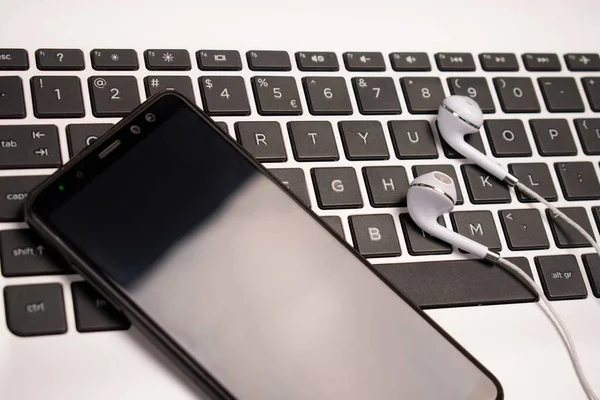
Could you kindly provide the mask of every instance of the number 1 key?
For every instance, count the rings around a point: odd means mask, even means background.
[[[74,76],[37,76],[31,78],[31,85],[34,109],[35,116],[39,118],[63,118],[84,117],[85,114],[82,95],[81,83],[79,78]]]

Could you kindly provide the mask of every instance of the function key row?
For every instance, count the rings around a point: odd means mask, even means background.
[[[84,52],[79,49],[39,49],[34,53],[38,70],[81,70],[85,69]],[[132,49],[93,49],[90,54],[92,68],[96,70],[139,70],[138,53]],[[147,70],[192,70],[192,64],[189,52],[184,49],[147,49],[143,55]],[[236,71],[242,69],[242,58],[238,50],[197,50],[196,57],[198,69],[209,71]],[[246,53],[247,66],[253,71],[290,71],[292,67],[291,57],[287,51],[277,50],[251,50]],[[338,71],[340,66],[335,52],[300,51],[295,53],[297,68],[302,71]],[[356,52],[352,51],[343,53],[343,64],[348,71],[386,71],[384,56],[381,52]],[[432,67],[427,52],[395,52],[388,55],[393,71],[431,71]],[[440,71],[475,71],[477,67],[472,53],[441,52],[434,55],[436,65]],[[479,58],[483,71],[519,71],[519,65],[515,53],[480,53]],[[561,71],[562,67],[558,55],[554,53],[526,53],[521,56],[525,68],[529,71]],[[569,53],[564,55],[564,61],[570,71],[600,71],[600,55],[593,53]],[[28,52],[24,49],[0,49],[0,70],[29,70]]]

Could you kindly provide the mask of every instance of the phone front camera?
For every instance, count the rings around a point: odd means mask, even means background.
[[[130,127],[130,131],[134,134],[139,134],[141,132],[141,128],[140,127],[136,125],[133,125]]]
[[[84,173],[81,171],[77,171],[75,174],[75,176],[79,179],[83,178],[84,177]]]
[[[147,113],[145,116],[146,121],[152,123],[156,121],[156,119],[155,115],[151,113]]]

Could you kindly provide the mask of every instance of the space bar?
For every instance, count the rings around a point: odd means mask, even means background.
[[[423,309],[511,303],[537,301],[536,297],[511,275],[500,268],[479,260],[450,260],[452,261],[403,263],[393,264],[374,264],[375,268],[395,287]],[[525,257],[507,258],[525,271],[528,275],[532,276],[528,261]]]

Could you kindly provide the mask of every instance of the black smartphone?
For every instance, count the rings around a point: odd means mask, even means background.
[[[211,397],[230,399],[447,399],[497,399],[503,397],[499,380],[405,296],[385,281],[369,263],[200,109],[176,92],[164,92],[147,100],[90,147],[72,160],[31,193],[25,207],[26,222],[55,250],[162,350],[172,357]]]

